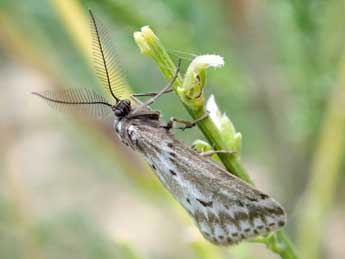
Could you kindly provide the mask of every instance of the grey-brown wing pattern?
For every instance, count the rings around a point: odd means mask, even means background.
[[[238,178],[230,174],[212,161],[202,156],[174,138],[175,137],[163,129],[144,123],[129,122],[126,126],[124,138],[131,147],[143,153],[147,161],[155,171],[160,180],[190,214],[204,237],[210,241],[219,245],[234,244],[246,239],[262,234],[266,234],[285,225],[286,219],[285,212],[279,204],[267,195],[247,184]]]

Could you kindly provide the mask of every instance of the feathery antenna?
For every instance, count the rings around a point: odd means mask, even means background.
[[[111,111],[112,105],[107,102],[104,97],[97,94],[93,91],[89,89],[65,89],[61,90],[46,91],[41,93],[37,92],[32,92],[32,94],[40,97],[46,101],[48,105],[55,109],[59,111],[66,111],[74,109],[79,111],[84,110],[93,117],[98,118],[103,118]]]
[[[110,35],[101,22],[95,17],[89,8],[92,39],[92,52],[96,73],[102,84],[105,88],[118,103],[121,97],[121,91],[125,86],[125,82],[123,79],[122,74],[119,63],[117,59],[117,56],[112,44]]]

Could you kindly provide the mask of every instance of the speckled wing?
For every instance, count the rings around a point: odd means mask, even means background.
[[[151,165],[159,179],[190,214],[204,237],[216,245],[228,245],[237,243],[242,240],[269,233],[285,225],[286,215],[282,207],[275,201],[267,195],[247,184],[238,178],[230,174],[218,165],[209,159],[204,157],[181,142],[175,139],[175,137],[164,129],[149,124],[129,122],[125,129],[126,133],[125,139],[132,148],[141,152],[147,161]]]

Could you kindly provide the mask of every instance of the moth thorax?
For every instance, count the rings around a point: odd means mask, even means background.
[[[113,109],[115,116],[119,117],[123,117],[127,115],[131,110],[131,104],[130,100],[126,99],[122,100],[120,100],[117,104],[113,106]]]

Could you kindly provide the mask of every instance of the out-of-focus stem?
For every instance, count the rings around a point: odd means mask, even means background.
[[[78,1],[73,0],[65,1],[57,0],[53,0],[52,3],[55,7],[55,9],[61,20],[64,25],[75,43],[85,56],[90,60],[90,51],[91,41],[89,24],[88,19],[85,14],[85,12]]]
[[[337,181],[339,179],[341,162],[345,155],[345,86],[345,53],[344,51],[339,69],[337,82],[332,94],[329,99],[328,106],[323,122],[318,145],[316,150],[311,168],[311,176],[306,191],[306,195],[303,202],[303,212],[299,220],[298,229],[298,242],[301,246],[301,253],[303,258],[310,259],[320,258],[320,246],[324,229],[323,223],[331,206],[336,187]]]

